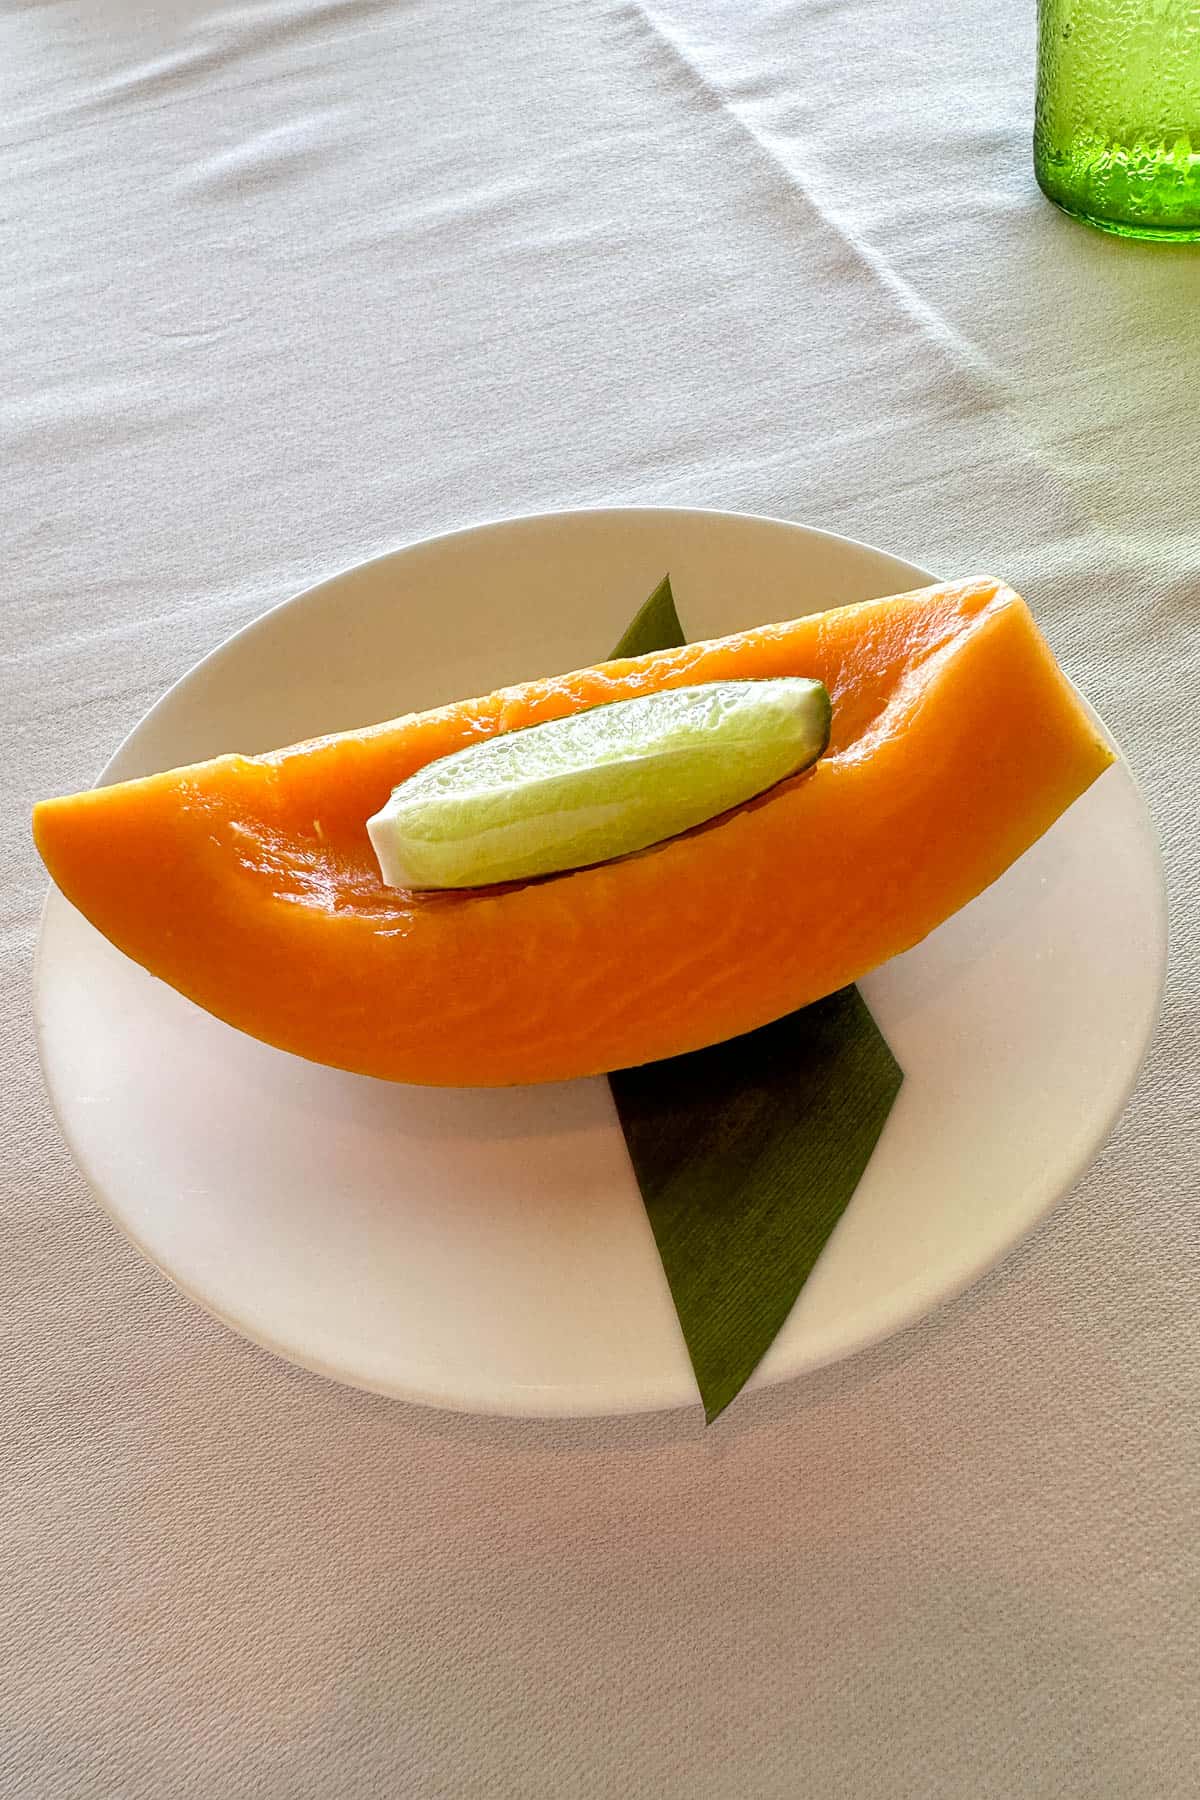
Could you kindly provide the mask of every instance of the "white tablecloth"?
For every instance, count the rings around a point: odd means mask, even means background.
[[[296,0],[219,7],[206,0],[10,0],[0,13],[0,288],[4,775],[0,1219],[0,1792],[17,1800],[597,1796],[1181,1799],[1200,1791],[1197,1516],[1200,1422],[1195,763],[1200,589],[1200,254],[1115,243],[1068,223],[1039,198],[1030,174],[1032,7],[1002,0]],[[1047,1224],[976,1290],[887,1345],[818,1377],[744,1400],[707,1436],[698,1414],[536,1426],[436,1414],[347,1391],[292,1369],[225,1332],[143,1264],[91,1202],[48,1116],[31,1041],[28,974],[45,880],[27,842],[32,800],[86,784],[154,696],[230,630],[318,576],[431,531],[502,513],[600,502],[697,503],[775,513],[869,539],[944,573],[1001,572],[1030,595],[1062,660],[1127,745],[1162,830],[1173,893],[1173,967],[1162,1026],[1135,1099],[1097,1164]]]

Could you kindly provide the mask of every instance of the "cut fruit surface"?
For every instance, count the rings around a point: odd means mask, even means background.
[[[521,730],[503,733],[429,764],[401,784],[366,827],[388,886],[443,890],[527,879],[612,859],[643,849],[715,817],[812,764],[827,745],[830,723],[830,699],[820,683],[794,677],[757,681],[715,682],[661,691],[593,708]]]
[[[1113,760],[1016,593],[992,581],[940,586],[556,677],[257,757],[231,756],[41,804],[33,822],[38,849],[60,890],[119,948],[211,1012],[264,1041],[317,1061],[393,1080],[458,1086],[556,1080],[668,1057],[750,1030],[847,984],[920,939],[999,876]],[[402,781],[436,759],[502,733],[667,688],[784,676],[821,680],[834,704],[829,748],[816,767],[727,814],[632,857],[518,885],[438,894],[391,889],[382,882],[365,825]]]

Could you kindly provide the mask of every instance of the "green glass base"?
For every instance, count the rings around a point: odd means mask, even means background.
[[[1034,172],[1043,193],[1064,213],[1107,234],[1147,241],[1181,244],[1200,241],[1200,156],[1190,156],[1181,167],[1137,159],[1117,145],[1072,147],[1069,152],[1047,145],[1039,132],[1035,132]]]
[[[1074,205],[1043,188],[1042,190],[1058,209],[1073,219],[1105,233],[1129,239],[1179,245],[1200,242],[1200,226],[1160,227],[1131,223],[1123,220],[1100,217]]]

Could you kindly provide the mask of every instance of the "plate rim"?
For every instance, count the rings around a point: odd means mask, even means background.
[[[130,778],[114,771],[135,739],[159,715],[178,690],[215,665],[244,640],[266,626],[277,615],[303,605],[330,588],[404,557],[410,553],[512,527],[536,525],[552,520],[607,518],[614,521],[629,515],[668,518],[731,520],[780,529],[828,544],[849,548],[893,565],[918,578],[919,585],[934,585],[941,579],[907,559],[856,538],[775,515],[699,506],[662,506],[646,503],[633,505],[596,505],[499,515],[411,539],[341,568],[272,603],[218,642],[176,677],[121,738],[92,785],[97,787]]]

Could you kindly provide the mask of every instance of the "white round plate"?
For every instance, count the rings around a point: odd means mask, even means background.
[[[693,1402],[694,1382],[604,1080],[500,1091],[404,1088],[328,1070],[258,1044],[205,1014],[111,948],[56,892],[45,913],[37,971],[37,1013],[45,1074],[68,1144],[101,1200],[144,1253],[216,1316],[287,1358],[341,1380],[420,1402],[513,1415],[611,1413]],[[863,1182],[755,1382],[772,1383],[844,1356],[913,1321],[984,1272],[1050,1208],[1100,1146],[1129,1093],[1156,1015],[1165,955],[1163,887],[1154,834],[1128,768],[1118,763],[1004,878],[922,944],[861,984],[907,1078]],[[282,605],[221,646],[160,700],[109,763],[104,780],[124,779],[231,750],[255,752],[601,659],[664,571],[670,570],[686,632],[695,639],[920,585],[931,577],[876,550],[782,522],[714,512],[638,509],[555,514],[495,523],[420,543],[350,571]]]

